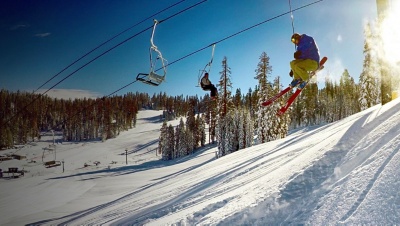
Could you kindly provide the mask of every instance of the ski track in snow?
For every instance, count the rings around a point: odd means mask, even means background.
[[[385,121],[379,119],[374,123],[369,126],[372,131],[365,136],[344,158],[343,164],[338,166],[334,175],[336,182],[333,186],[332,191],[340,190],[348,196],[341,196],[339,199],[334,191],[332,195],[333,200],[324,200],[323,203],[338,203],[335,205],[329,205],[330,208],[340,207],[341,211],[335,211],[340,213],[330,219],[332,221],[337,221],[344,224],[351,224],[353,215],[356,214],[360,206],[366,199],[368,195],[373,189],[376,182],[382,173],[387,167],[391,160],[397,155],[400,148],[400,136],[398,136],[400,130],[400,126],[397,122],[400,118],[400,113],[395,113],[391,118],[391,120]],[[369,218],[366,221],[352,222],[357,224],[365,224],[371,223],[373,218]],[[327,219],[321,219],[318,222],[322,225]],[[316,223],[313,217],[309,222]],[[355,185],[354,178],[358,179]],[[398,112],[398,108],[392,110]],[[349,201],[350,197],[354,200]],[[333,212],[332,209],[328,210]]]
[[[73,144],[62,144],[59,153],[67,158],[70,152],[95,150],[104,159],[108,160],[119,157],[120,163],[110,169],[98,168],[78,169],[84,160],[79,163],[70,162],[74,169],[62,175],[41,170],[39,176],[11,181],[0,181],[0,189],[5,190],[6,196],[0,198],[1,203],[10,202],[17,197],[8,189],[28,183],[20,192],[26,192],[27,204],[42,203],[41,207],[35,210],[24,208],[20,217],[15,212],[20,206],[16,204],[10,207],[0,205],[0,210],[11,215],[0,219],[0,224],[57,225],[244,225],[299,224],[323,225],[330,224],[395,224],[399,222],[400,196],[397,190],[400,184],[397,180],[398,176],[400,140],[400,103],[396,100],[384,106],[377,106],[334,123],[296,131],[283,139],[256,146],[215,159],[215,146],[208,146],[190,156],[170,161],[162,161],[155,154],[161,122],[157,113],[147,116],[141,111],[136,128],[104,143],[91,141],[85,145]],[[129,161],[135,163],[126,166],[122,164],[127,146]],[[53,203],[39,195],[35,199],[27,195],[45,194],[49,198],[58,199]],[[66,194],[64,202],[60,196],[59,189]],[[381,208],[379,203],[386,203]]]

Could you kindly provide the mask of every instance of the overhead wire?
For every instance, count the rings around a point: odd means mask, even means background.
[[[35,93],[41,88],[47,84],[52,80],[58,76],[72,66],[90,54],[106,44],[118,37],[149,19],[151,19],[161,13],[185,1],[186,0],[182,0],[180,1],[175,3],[153,14],[154,15],[149,16],[133,25],[118,33],[110,38],[104,42],[100,44],[85,54],[80,57],[64,68],[59,72],[49,79],[35,90],[34,93]]]
[[[70,77],[80,70],[96,60],[125,43],[139,35],[153,28],[153,25],[152,25],[133,35],[124,40],[112,47],[103,52],[94,58],[77,69],[69,74],[61,80],[52,86],[41,95],[45,94],[64,81],[68,78]],[[186,11],[203,3],[207,1],[208,0],[203,0],[182,10],[164,19],[159,21],[159,24],[172,18]]]
[[[40,94],[16,113],[6,121],[0,125],[2,126],[6,124],[7,124],[18,115],[42,96],[47,93],[61,83],[88,65],[106,54],[125,43],[137,36],[153,28],[153,25],[152,25],[133,35],[122,41],[114,46],[110,48],[98,55],[94,58],[81,66],[66,76],[55,84],[49,88],[44,92]],[[184,9],[183,9],[172,15],[167,17],[159,22],[159,23],[164,22],[174,17],[203,3],[207,1],[208,0],[202,0]],[[133,82],[129,84],[133,84],[135,82]]]
[[[294,18],[292,9],[291,0],[289,0],[289,4],[291,20],[292,30],[292,34],[296,33],[295,32],[294,25]]]
[[[291,0],[289,0],[290,15],[291,17],[292,33],[293,34],[295,33],[294,22],[294,18],[292,9]],[[296,44],[294,44],[294,48],[296,51]]]
[[[261,22],[249,27],[242,30],[226,37],[219,40],[211,44],[197,50],[182,57],[177,59],[177,60],[172,61],[166,65],[164,66],[166,67],[171,65],[186,58],[204,50],[216,44],[220,43],[249,30],[250,30],[265,23],[269,22],[283,16],[293,12],[310,6],[321,2],[325,0],[319,0],[302,6],[284,13],[278,15]],[[163,68],[160,68],[155,71],[161,70]]]
[[[41,94],[45,94],[55,87],[80,70],[96,60],[125,43],[139,35],[153,28],[153,25],[150,26],[135,34],[131,36],[117,44],[103,52],[94,58],[77,69],[69,74],[61,80],[52,86],[46,91]],[[172,18],[186,11],[203,3],[207,1],[208,0],[203,0],[182,10],[164,19],[159,21],[159,24]]]

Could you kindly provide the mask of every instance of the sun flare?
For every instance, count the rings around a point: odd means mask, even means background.
[[[390,63],[395,65],[400,62],[400,28],[399,30],[400,23],[400,19],[398,16],[400,13],[400,1],[393,1],[387,14],[381,24],[380,35],[382,39],[383,43],[383,57]]]

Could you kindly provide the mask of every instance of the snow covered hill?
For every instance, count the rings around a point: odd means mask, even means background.
[[[330,224],[371,224],[388,225],[400,223],[400,173],[399,169],[400,161],[400,104],[398,99],[383,106],[377,106],[337,122],[322,126],[297,130],[284,139],[251,147],[215,160],[215,146],[208,146],[190,156],[172,161],[161,161],[156,151],[161,122],[157,111],[140,111],[137,128],[121,133],[117,138],[106,141],[90,141],[82,143],[57,143],[56,158],[65,162],[65,173],[61,166],[46,169],[40,162],[44,152],[44,161],[54,160],[54,153],[42,150],[53,138],[19,149],[17,154],[27,154],[27,160],[13,160],[0,163],[0,168],[7,171],[8,167],[21,167],[28,171],[22,179],[0,179],[0,225],[42,224],[47,225],[144,225],[244,225],[299,224],[325,225]],[[128,166],[125,162],[125,149],[128,153]],[[17,150],[8,150],[1,153],[11,153]],[[96,167],[95,161],[101,162]]]

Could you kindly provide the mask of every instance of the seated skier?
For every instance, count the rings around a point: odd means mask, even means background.
[[[307,83],[309,79],[309,71],[314,71],[319,67],[319,63],[320,59],[319,50],[317,45],[313,38],[305,34],[301,35],[297,33],[294,33],[291,38],[291,41],[297,46],[296,51],[294,55],[295,60],[291,61],[290,64],[291,70],[289,74],[293,79],[290,86],[294,87],[301,83],[299,86],[300,89],[304,88]]]
[[[203,90],[207,91],[211,91],[211,96],[212,98],[216,98],[217,94],[217,89],[211,82],[208,78],[208,75],[210,75],[206,72],[201,80],[200,84]]]

